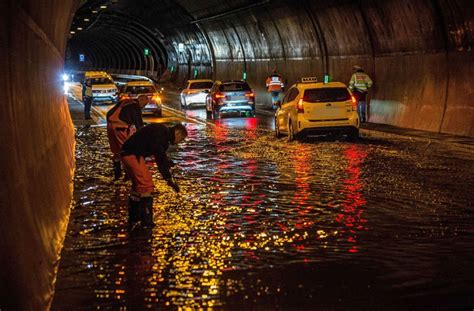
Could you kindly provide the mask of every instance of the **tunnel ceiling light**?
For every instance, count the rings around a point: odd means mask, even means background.
[[[84,29],[82,27],[78,27],[77,30],[79,30],[79,31]]]
[[[70,31],[70,34],[75,34],[75,31]]]
[[[97,14],[99,12],[97,10],[93,10],[92,12],[93,14]]]
[[[91,20],[88,18],[84,18],[84,22],[85,21],[87,22]]]
[[[101,5],[100,7],[101,9],[105,9],[108,7],[105,5]]]

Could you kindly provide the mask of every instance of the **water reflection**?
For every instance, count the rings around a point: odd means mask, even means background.
[[[188,124],[189,137],[186,143],[171,152],[177,166],[173,172],[183,191],[178,195],[171,192],[163,181],[156,175],[155,219],[156,227],[150,232],[141,232],[131,235],[126,231],[127,181],[114,182],[109,171],[109,155],[104,128],[77,129],[77,171],[75,182],[75,202],[59,272],[53,309],[63,309],[71,305],[94,308],[139,310],[145,308],[231,308],[250,307],[275,309],[282,305],[299,306],[302,301],[312,302],[302,308],[331,309],[343,306],[363,307],[365,302],[392,299],[394,308],[409,297],[418,280],[430,280],[423,273],[431,257],[436,257],[427,245],[433,244],[439,252],[456,258],[462,267],[468,267],[474,258],[468,253],[456,252],[457,236],[465,236],[464,249],[472,250],[472,208],[465,204],[473,200],[464,183],[452,178],[447,182],[448,192],[436,188],[437,170],[424,171],[422,188],[407,166],[419,160],[421,151],[373,143],[354,144],[333,142],[291,143],[275,139],[270,131],[255,118],[230,118],[216,121],[214,125]],[[446,269],[457,278],[451,292],[467,292],[472,279],[456,265],[447,263]],[[441,158],[430,155],[429,162],[438,161],[447,170],[472,182],[472,167],[460,160],[458,170]],[[435,294],[428,291],[420,292],[419,301],[424,301]],[[417,209],[404,208],[399,202],[416,202]],[[395,236],[403,236],[393,248],[388,242]],[[401,254],[410,252],[408,270]],[[397,299],[392,296],[392,288],[398,288]]]

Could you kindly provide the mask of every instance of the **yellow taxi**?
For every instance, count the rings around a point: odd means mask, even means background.
[[[330,82],[326,83],[318,82],[316,78],[312,77],[308,77],[291,86],[277,110],[275,114],[275,133],[277,137],[281,137],[285,133],[288,137],[288,141],[307,136],[329,133],[338,133],[347,135],[350,140],[356,139],[359,135],[359,118],[357,112],[357,101],[345,84],[340,82]]]

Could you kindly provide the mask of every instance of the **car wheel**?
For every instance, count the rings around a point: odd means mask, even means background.
[[[293,125],[291,119],[290,119],[288,123],[288,136],[287,141],[290,142],[295,140],[295,135]]]
[[[275,134],[276,138],[281,138],[282,136],[282,135],[279,128],[276,116],[275,119]]]

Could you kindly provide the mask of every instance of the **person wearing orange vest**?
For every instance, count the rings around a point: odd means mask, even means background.
[[[276,107],[277,102],[279,102],[279,98],[280,94],[284,89],[284,85],[282,77],[278,74],[276,70],[274,68],[271,75],[267,77],[266,82],[267,91],[271,94],[272,106],[273,109],[277,108]]]
[[[140,95],[137,100],[131,99],[120,100],[116,105],[107,112],[106,121],[107,119],[107,132],[110,148],[113,154],[113,165],[114,177],[116,180],[120,178],[122,174],[120,155],[121,148],[125,141],[133,134],[144,125],[143,122],[141,109],[150,101],[146,95]]]
[[[357,100],[358,104],[358,110],[359,118],[361,123],[365,123],[367,119],[366,117],[366,113],[367,99],[366,99],[368,91],[372,86],[373,83],[370,77],[364,71],[360,66],[354,66],[353,68],[355,71],[350,80],[349,84],[349,88],[353,93]]]

